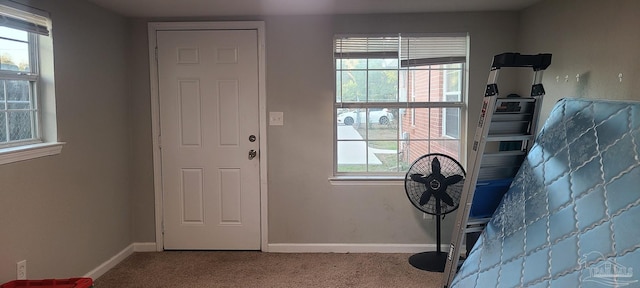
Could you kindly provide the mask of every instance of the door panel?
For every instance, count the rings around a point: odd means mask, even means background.
[[[250,142],[249,135],[259,135],[258,60],[257,30],[197,30],[193,31],[157,31],[162,170],[164,249],[170,249],[260,250],[260,216],[259,157],[249,160],[248,151],[259,149],[259,141]]]

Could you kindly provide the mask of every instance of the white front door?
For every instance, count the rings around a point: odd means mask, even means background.
[[[191,31],[157,31],[157,55],[160,116],[164,249],[260,250],[260,222],[259,155],[249,157],[250,151],[259,151],[258,40],[256,30],[195,30]]]

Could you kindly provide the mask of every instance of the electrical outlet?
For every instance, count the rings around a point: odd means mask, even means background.
[[[17,262],[17,280],[26,280],[27,278],[27,262],[26,260],[22,260],[22,261]]]

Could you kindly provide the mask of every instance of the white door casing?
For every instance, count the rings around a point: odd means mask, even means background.
[[[266,219],[260,216],[266,215],[266,197],[261,190],[264,185],[262,170],[266,168],[260,159],[264,154],[264,140],[260,136],[266,128],[260,121],[260,116],[264,115],[264,87],[261,62],[263,54],[258,29],[229,30],[211,29],[194,30],[186,29],[163,30],[150,24],[150,36],[154,29],[157,54],[156,71],[157,103],[158,139],[153,139],[162,148],[154,152],[154,163],[156,190],[156,211],[162,214],[155,219],[162,233],[156,233],[158,250],[165,249],[256,250],[266,248]],[[261,151],[254,159],[249,159],[249,150]],[[250,142],[250,135],[255,135],[255,140]]]

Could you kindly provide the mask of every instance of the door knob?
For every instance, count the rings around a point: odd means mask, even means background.
[[[257,151],[252,149],[248,152],[248,159],[251,160],[256,157],[257,153]]]

